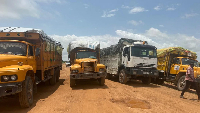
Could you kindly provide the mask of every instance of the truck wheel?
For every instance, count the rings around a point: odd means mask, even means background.
[[[105,77],[102,77],[98,79],[99,85],[102,86],[105,84]]]
[[[70,87],[74,87],[76,83],[75,79],[70,79]]]
[[[55,85],[56,83],[57,76],[56,75],[56,69],[54,69],[54,73],[52,77],[52,79],[51,77],[49,81],[50,85]]]
[[[186,86],[185,75],[181,77],[180,77],[177,84],[177,87],[179,91],[182,91],[185,87]]]
[[[125,70],[124,69],[120,71],[119,76],[119,82],[123,84],[127,83],[127,75],[125,74]]]
[[[23,81],[22,86],[22,90],[19,94],[19,102],[21,106],[21,107],[26,108],[30,107],[33,103],[33,84],[32,80],[30,76],[26,76],[25,81]]]
[[[149,77],[143,77],[142,79],[142,83],[147,84],[147,85],[151,83],[151,78]]]
[[[159,85],[163,85],[164,84],[164,80],[160,79],[162,80],[158,80],[157,83]]]

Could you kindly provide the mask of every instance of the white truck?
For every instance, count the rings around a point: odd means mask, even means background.
[[[132,79],[143,80],[141,81],[145,84],[149,84],[151,81],[151,79],[155,79],[158,78],[157,61],[157,50],[156,46],[148,45],[147,41],[135,40],[125,38],[121,38],[118,43],[119,44],[113,45],[109,47],[101,49],[100,56],[100,62],[106,66],[107,74],[106,78],[110,78],[111,76],[115,76],[119,77],[119,82],[124,84],[128,81]]]

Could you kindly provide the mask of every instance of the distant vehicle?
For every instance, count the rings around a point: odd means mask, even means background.
[[[71,87],[75,86],[79,79],[94,79],[98,80],[99,84],[99,85],[103,86],[105,82],[106,70],[105,65],[101,64],[100,63],[100,53],[99,55],[100,49],[100,44],[96,43],[89,44],[91,43],[87,42],[89,43],[85,43],[80,41],[72,41],[74,42],[70,42],[68,48],[68,52],[70,60],[70,65],[71,63],[70,70],[70,87]]]
[[[66,66],[66,67],[70,66],[70,62],[68,61],[65,62]]]

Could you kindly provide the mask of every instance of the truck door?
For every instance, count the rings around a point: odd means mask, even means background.
[[[180,66],[180,59],[178,58],[173,58],[172,61],[170,70],[170,74],[178,74]]]
[[[28,53],[28,65],[29,65],[33,67],[34,71],[36,71],[36,63],[34,53],[35,55],[34,51],[34,47],[30,45],[29,44]]]
[[[125,47],[123,52],[122,63],[123,64],[126,66],[130,64],[130,47]]]

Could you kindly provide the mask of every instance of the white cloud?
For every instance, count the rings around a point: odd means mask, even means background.
[[[111,17],[115,16],[115,12],[119,11],[117,10],[119,9],[115,9],[108,11],[104,11],[103,15],[100,17],[105,17],[103,18],[107,17]]]
[[[145,24],[141,21],[138,21],[138,22],[134,20],[130,20],[132,21],[127,22],[135,26],[136,26],[140,24]]]
[[[131,14],[135,14],[140,12],[149,11],[144,8],[140,7],[136,7],[132,9],[128,12]]]
[[[85,8],[88,8],[90,6],[87,4],[83,4]]]
[[[171,8],[167,8],[167,11],[172,11],[176,9],[177,8],[169,7]]]
[[[110,11],[108,12],[110,13],[118,11],[118,9],[114,9]]]
[[[48,15],[49,11],[46,11],[42,10],[42,8],[39,3],[50,3],[52,2],[61,3],[61,0],[19,0],[15,1],[11,0],[1,0],[0,7],[1,11],[0,9],[0,20],[7,19],[21,19],[22,17],[26,17],[28,16],[36,18],[39,18],[47,13]]]
[[[183,16],[181,17],[184,18],[188,18],[200,15],[196,13],[189,13],[191,14],[186,14]]]
[[[160,27],[164,27],[164,25],[159,25]]]
[[[114,32],[118,35],[116,36],[109,35],[95,36],[82,36],[70,35],[62,36],[54,35],[50,36],[52,37],[58,41],[60,41],[64,47],[65,48],[63,51],[63,60],[67,60],[67,47],[69,43],[70,42],[75,40],[92,41],[99,41],[101,45],[101,48],[104,48],[114,44],[117,44],[120,38],[123,37],[124,37],[137,40],[143,40],[148,41],[149,44],[154,45],[159,49],[169,47],[179,47],[177,46],[183,47],[192,51],[197,52],[198,56],[200,55],[200,49],[199,51],[200,45],[199,46],[200,40],[196,38],[193,36],[189,36],[182,34],[168,34],[164,33],[159,30],[155,28],[151,28],[147,30],[144,33],[140,34],[133,33],[129,31],[117,30]],[[199,57],[198,59],[200,60]]]
[[[122,5],[121,8],[129,9],[131,7],[127,6]]]
[[[161,9],[160,6],[157,6],[153,8],[158,11],[159,10]]]
[[[33,1],[46,3],[53,3],[51,2],[61,3],[66,0],[33,0]]]

